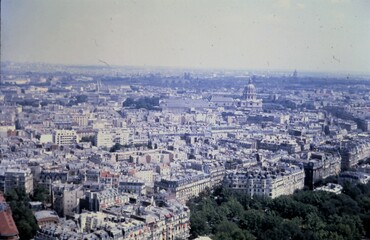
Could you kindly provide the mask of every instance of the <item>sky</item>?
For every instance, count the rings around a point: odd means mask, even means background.
[[[1,61],[50,63],[74,65],[104,65],[137,66],[161,66],[199,68],[287,70],[304,70],[320,72],[370,72],[370,0],[364,0],[212,0],[136,0],[1,0]]]

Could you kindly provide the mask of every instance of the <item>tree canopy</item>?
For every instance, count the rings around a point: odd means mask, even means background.
[[[123,107],[128,107],[137,109],[144,108],[150,110],[159,110],[159,97],[144,97],[136,99],[128,98],[123,102]]]
[[[28,206],[30,199],[26,192],[21,188],[16,188],[6,192],[5,196],[6,200],[10,207],[12,211],[12,215],[19,232],[20,239],[32,239],[35,235],[37,233],[38,227],[36,220],[31,210]]]
[[[69,101],[68,106],[79,105],[77,104],[82,103],[87,102],[88,98],[88,96],[84,95],[78,95],[76,96],[72,99]]]
[[[37,185],[34,190],[32,197],[31,195],[31,200],[34,201],[39,201],[44,203],[49,202],[50,202],[50,194],[48,189],[41,185]]]
[[[215,189],[189,201],[188,204],[191,210],[191,238],[208,234],[213,239],[278,239],[295,239],[299,240],[312,239],[336,239],[340,240],[351,239],[361,239],[365,236],[370,238],[370,183],[366,185],[345,185],[343,193],[338,195],[322,191],[300,191],[290,196],[281,196],[275,199],[263,198],[251,198],[243,193],[237,193],[221,187]]]

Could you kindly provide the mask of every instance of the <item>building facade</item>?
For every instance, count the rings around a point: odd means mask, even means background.
[[[0,191],[7,192],[15,188],[20,188],[24,189],[27,193],[33,193],[33,175],[31,171],[32,170],[28,168],[24,169],[14,168],[10,168],[3,171],[5,172],[0,173]]]
[[[191,198],[197,196],[206,189],[211,187],[210,175],[198,171],[194,171],[194,172],[183,175],[173,176],[169,178],[163,178],[159,181],[155,181],[154,188],[158,190],[163,189],[174,196],[177,200],[182,201],[186,201]]]
[[[77,135],[76,131],[72,130],[57,130],[54,132],[53,139],[55,144],[60,145],[72,145],[77,143]]]
[[[264,197],[275,198],[282,195],[288,195],[293,194],[295,190],[303,189],[304,185],[304,177],[305,175],[303,169],[296,166],[290,166],[292,167],[272,170],[266,170],[266,171],[258,169],[259,170],[236,170],[228,171],[225,177],[224,186],[230,189],[237,191],[243,192],[251,197],[256,196]]]
[[[250,78],[248,84],[245,88],[243,92],[242,98],[240,101],[238,107],[239,105],[240,109],[248,111],[258,111],[262,110],[262,99],[258,99],[257,96],[256,89]]]

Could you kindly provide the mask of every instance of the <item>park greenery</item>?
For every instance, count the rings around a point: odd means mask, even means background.
[[[88,98],[88,96],[84,95],[79,95],[75,96],[75,97],[71,99],[67,105],[69,106],[78,105],[78,104],[87,102]]]
[[[123,144],[115,143],[116,144],[112,146],[109,150],[109,152],[115,152],[123,149],[136,148],[143,148],[148,147],[148,144],[140,143],[132,144],[134,143],[127,144],[121,145]]]
[[[322,239],[347,240],[370,238],[370,183],[366,185],[361,184],[355,185],[345,183],[342,194],[337,194],[321,191],[299,191],[290,196],[283,196],[273,199],[256,197],[252,199],[244,193],[237,193],[225,188],[219,187],[212,191],[207,191],[188,202],[191,212],[191,239],[200,236],[209,236],[215,240],[241,240],[264,239],[272,240],[293,239],[302,240],[309,239],[318,240]]]
[[[123,107],[133,108],[138,109],[145,108],[143,109],[154,110],[160,110],[159,105],[159,98],[157,97],[143,97],[136,99],[136,100],[132,98],[127,98],[123,103]]]

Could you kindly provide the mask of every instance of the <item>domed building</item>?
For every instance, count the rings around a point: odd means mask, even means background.
[[[262,110],[262,99],[257,99],[256,89],[250,77],[248,84],[245,88],[241,99],[239,103],[239,107],[243,110],[249,111],[256,110]]]
[[[248,84],[245,88],[243,92],[243,99],[246,100],[255,100],[256,98],[256,89],[254,85],[252,84],[251,79],[249,79],[249,83]]]

